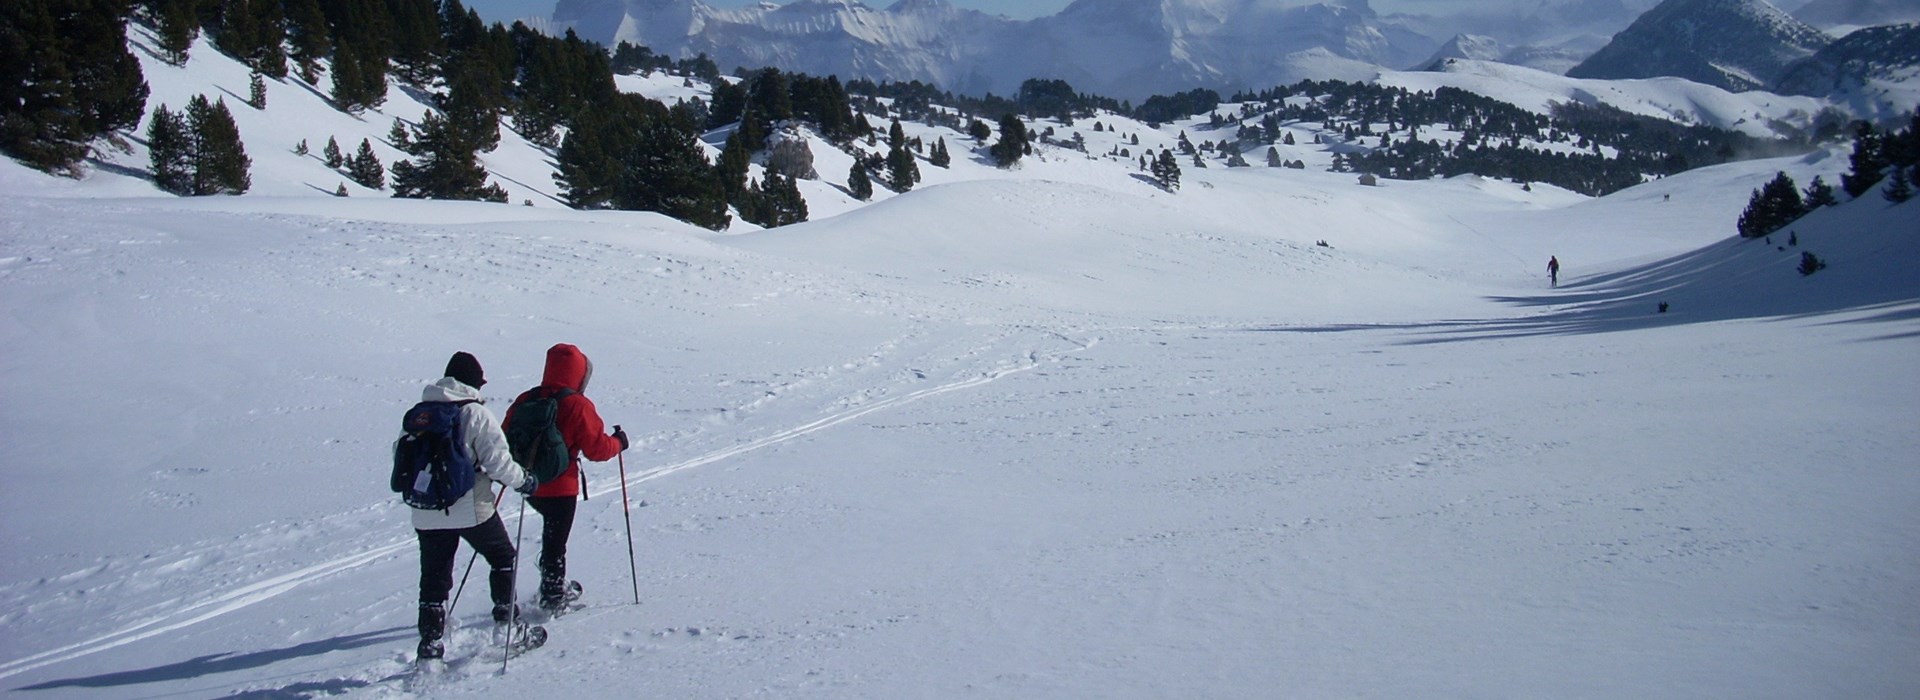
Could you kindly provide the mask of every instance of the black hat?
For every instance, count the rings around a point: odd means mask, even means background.
[[[445,376],[451,377],[475,389],[482,387],[486,382],[482,368],[475,355],[462,351],[454,354],[450,359],[445,370]]]

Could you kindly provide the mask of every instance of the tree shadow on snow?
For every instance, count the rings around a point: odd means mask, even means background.
[[[262,667],[287,660],[376,645],[388,644],[411,639],[415,633],[413,627],[395,627],[382,630],[329,638],[278,649],[237,654],[231,653],[211,654],[183,661],[150,668],[55,680],[21,687],[15,690],[39,690],[74,687],[87,688],[104,688],[183,680]],[[257,692],[251,697],[308,697],[309,690],[338,692],[367,684],[364,680],[339,679],[316,684],[299,684],[311,689],[291,688]]]
[[[1800,274],[1801,255],[1810,245],[1788,246],[1780,241],[1732,239],[1660,261],[1573,281],[1541,294],[1494,297],[1495,301],[1542,312],[1531,315],[1496,319],[1465,319],[1403,324],[1367,324],[1264,328],[1268,331],[1321,333],[1366,330],[1401,330],[1418,334],[1408,345],[1536,336],[1592,334],[1743,319],[1802,320],[1849,313],[1826,324],[1899,324],[1903,326],[1873,340],[1920,337],[1920,277],[1910,271],[1920,259],[1920,246],[1900,239],[1888,245],[1838,245],[1817,251],[1830,265],[1810,275]]]

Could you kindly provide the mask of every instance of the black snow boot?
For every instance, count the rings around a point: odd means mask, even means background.
[[[495,622],[500,624],[504,624],[517,619],[519,617],[518,605],[511,603],[495,604],[492,610],[492,617]]]
[[[425,660],[443,658],[444,648],[442,641],[445,631],[446,611],[443,603],[420,602],[419,607],[418,627],[421,637],[418,648],[418,658]]]
[[[541,607],[550,612],[562,609],[568,600],[566,583],[563,572],[549,569],[542,572],[539,601]]]

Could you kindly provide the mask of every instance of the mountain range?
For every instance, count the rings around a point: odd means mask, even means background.
[[[1790,14],[1764,0],[1559,0],[1544,0],[1524,13],[1484,10],[1444,14],[1379,13],[1365,0],[1332,0],[1304,5],[1295,0],[1077,0],[1057,14],[1025,21],[958,7],[945,0],[900,0],[880,10],[857,0],[806,0],[722,10],[699,0],[559,0],[551,19],[587,39],[610,45],[628,41],[674,57],[710,56],[723,70],[769,66],[806,73],[888,81],[920,81],[965,94],[1012,94],[1028,78],[1063,79],[1079,90],[1131,101],[1205,86],[1225,93],[1291,83],[1303,78],[1369,80],[1383,68],[1425,68],[1452,59],[1495,61],[1584,78],[1680,77],[1735,91],[1778,87],[1801,95],[1824,86],[1852,86],[1920,62],[1920,54],[1886,31],[1864,36],[1837,54],[1816,58],[1843,31],[1920,12],[1893,0],[1814,0]]]
[[[967,94],[1010,93],[1029,77],[1063,79],[1082,90],[1129,100],[1206,86],[1224,91],[1268,87],[1308,77],[1368,79],[1381,67],[1408,68],[1434,56],[1448,37],[1473,31],[1513,46],[1520,56],[1536,54],[1563,71],[1638,14],[1621,0],[1597,3],[1551,0],[1525,16],[1380,14],[1365,0],[1344,0],[1305,4],[1275,0],[1078,0],[1054,15],[1025,21],[959,8],[943,0],[900,0],[881,10],[854,0],[799,0],[783,5],[765,3],[742,9],[717,9],[699,0],[560,0],[552,16],[556,26],[572,28],[583,38],[609,44],[626,41],[682,58],[706,53],[724,69],[770,65],[803,72],[896,81],[918,80]]]

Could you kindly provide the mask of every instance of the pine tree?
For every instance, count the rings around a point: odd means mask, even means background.
[[[135,128],[146,114],[145,102],[149,91],[138,61],[127,48],[126,29],[132,6],[122,0],[8,0],[0,3],[0,150],[27,165],[47,172],[79,176],[81,161],[94,150],[96,140],[104,138],[114,146],[125,146],[117,133]]]
[[[930,161],[936,167],[946,168],[950,166],[951,162],[951,156],[943,136],[941,137],[934,146]]]
[[[970,120],[968,128],[968,135],[974,139],[977,143],[983,143],[992,136],[992,128],[987,124],[977,119]]]
[[[1904,167],[1895,167],[1887,185],[1882,190],[1882,194],[1885,199],[1896,204],[1905,202],[1913,198],[1914,190],[1908,168]]]
[[[249,94],[248,105],[258,110],[264,110],[267,106],[267,91],[262,73],[255,72],[251,74],[249,85]]]
[[[1822,177],[1816,176],[1805,191],[1804,205],[1809,211],[1824,207],[1835,206],[1838,202],[1834,189],[1824,181]]]
[[[1841,175],[1842,189],[1855,198],[1862,196],[1884,177],[1886,168],[1891,164],[1886,153],[1886,138],[1864,121],[1856,124],[1856,134],[1850,159],[1850,171]]]
[[[1758,238],[1771,234],[1805,214],[1807,210],[1792,179],[1783,172],[1779,172],[1774,179],[1751,195],[1749,204],[1738,220],[1737,229],[1744,238]]]
[[[195,97],[188,106],[186,117],[193,141],[193,166],[192,189],[194,195],[241,194],[250,189],[250,158],[246,155],[240,132],[223,100],[210,104],[203,94]]]
[[[476,145],[470,141],[471,136],[439,114],[428,112],[409,140],[416,159],[396,161],[391,168],[394,197],[492,201],[505,203],[507,195],[504,189],[487,181],[487,170],[477,161]]]
[[[260,35],[253,6],[271,0],[227,0],[219,5],[220,19],[212,37],[215,47],[228,56],[252,66],[256,62],[260,44]]]
[[[871,180],[862,164],[857,159],[850,169],[848,180],[849,193],[855,198],[861,201],[867,201],[871,199],[874,193],[873,185]]]
[[[990,148],[990,153],[999,167],[1006,168],[1015,165],[1029,149],[1026,127],[1017,115],[1009,113],[1002,116],[999,122],[1000,140]]]
[[[338,169],[343,167],[346,160],[335,138],[330,136],[326,145],[323,149],[323,158],[326,165],[331,168]]]
[[[311,85],[317,81],[319,61],[332,53],[332,42],[325,16],[322,12],[318,0],[286,0],[285,8],[288,42],[291,46],[290,57],[298,66],[300,77]]]
[[[365,84],[355,52],[343,46],[334,51],[332,69],[331,97],[335,107],[346,113],[356,115],[366,110],[368,106],[363,93]]]
[[[438,73],[447,51],[442,34],[439,9],[433,0],[387,0],[391,28],[392,65],[401,80],[416,87],[427,87]]]
[[[1181,171],[1171,149],[1162,150],[1157,158],[1151,164],[1151,175],[1160,186],[1170,192],[1178,191],[1180,184]]]
[[[411,155],[419,155],[413,144],[411,134],[404,121],[396,116],[391,126],[387,137],[388,143],[398,150]]]
[[[637,95],[621,93],[589,106],[576,121],[558,150],[555,180],[571,205],[578,207],[654,211],[717,231],[730,224],[726,198],[715,167],[709,163],[697,142],[698,134],[682,130],[666,106]]]
[[[157,26],[158,47],[163,61],[174,66],[183,66],[187,63],[192,44],[198,38],[200,30],[199,21],[193,10],[189,0],[163,0],[158,9]]]
[[[287,25],[283,0],[259,0],[251,4],[255,12],[256,46],[252,65],[256,71],[277,80],[285,78],[288,72],[288,57],[285,47],[287,36]]]
[[[915,157],[908,149],[904,132],[897,118],[892,122],[889,132],[889,151],[886,158],[888,169],[888,177],[891,187],[898,192],[907,192],[921,180]]]
[[[293,150],[293,153],[298,156],[309,156],[310,150],[306,139],[301,139]]]
[[[384,166],[373,152],[368,139],[364,139],[355,155],[347,161],[349,177],[362,186],[375,190],[384,189],[386,182],[386,172]]]
[[[716,175],[724,197],[728,202],[739,205],[749,190],[748,183],[748,175],[753,149],[742,132],[736,131],[726,140],[716,167]]]
[[[193,145],[191,133],[184,118],[163,104],[154,109],[146,134],[149,148],[151,168],[156,186],[162,190],[177,195],[188,195],[193,193]]]

